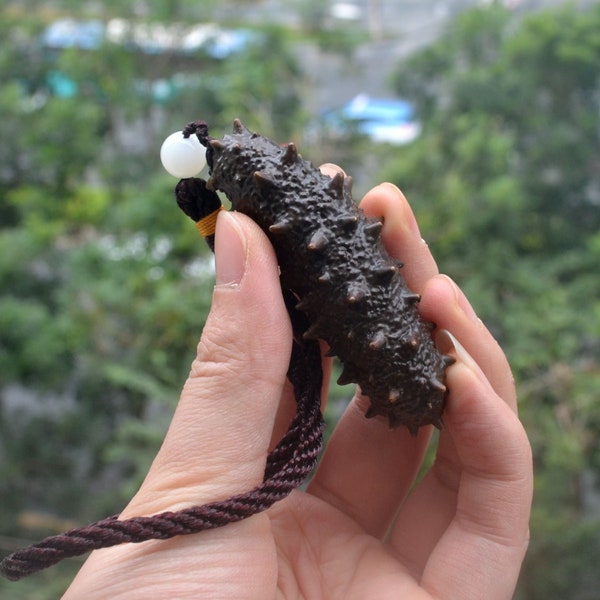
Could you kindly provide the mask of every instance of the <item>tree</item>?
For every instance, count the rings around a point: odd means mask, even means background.
[[[520,21],[499,6],[465,12],[439,41],[400,65],[394,76],[395,91],[413,98],[420,108],[425,133],[397,159],[385,161],[380,178],[397,182],[414,204],[427,239],[444,270],[460,281],[506,350],[514,369],[522,402],[522,413],[535,452],[537,494],[532,525],[532,543],[521,586],[523,598],[590,598],[598,592],[598,577],[586,571],[586,544],[599,533],[597,511],[589,521],[590,494],[586,490],[599,474],[599,406],[600,282],[598,275],[600,214],[598,203],[600,196],[600,72],[600,8],[598,4],[583,13],[569,7],[528,16]],[[581,556],[562,567],[565,555]]]
[[[163,436],[187,372],[211,301],[213,261],[190,221],[175,208],[173,189],[176,182],[161,169],[157,153],[165,136],[196,118],[208,119],[216,133],[230,128],[233,115],[284,139],[301,120],[299,93],[302,74],[289,51],[285,37],[278,31],[256,32],[244,53],[217,60],[204,52],[149,55],[129,45],[105,41],[94,49],[46,47],[41,38],[48,23],[41,2],[29,2],[27,13],[9,3],[0,9],[0,71],[1,145],[0,192],[0,483],[2,536],[37,538],[62,528],[62,518],[79,524],[118,512],[142,478]],[[53,5],[77,19],[123,17],[133,20],[180,22],[197,13],[197,3],[162,3],[158,13],[130,14],[130,3],[96,6],[66,2]],[[11,598],[53,598],[60,594],[43,573],[32,588],[30,582],[11,584]],[[166,97],[156,96],[160,85],[173,91]]]

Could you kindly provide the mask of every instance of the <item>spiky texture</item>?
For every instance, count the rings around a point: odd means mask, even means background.
[[[345,366],[338,383],[357,383],[372,402],[366,416],[385,415],[391,427],[405,425],[414,434],[420,426],[431,424],[440,427],[446,392],[444,381],[445,369],[452,359],[439,353],[432,342],[431,333],[434,326],[421,318],[417,306],[419,296],[408,289],[400,272],[402,264],[387,253],[381,241],[381,220],[366,217],[353,200],[351,193],[351,178],[340,173],[330,179],[300,156],[293,144],[279,145],[249,130],[237,119],[232,132],[219,140],[204,135],[210,172],[207,188],[224,192],[234,209],[250,216],[266,233],[274,246],[280,266],[282,288],[291,290],[298,299],[297,307],[306,313],[311,324],[304,337],[324,339]]]

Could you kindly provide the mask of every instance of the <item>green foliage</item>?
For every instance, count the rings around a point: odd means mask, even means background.
[[[598,442],[600,404],[598,396],[600,332],[598,246],[600,183],[600,106],[597,99],[600,86],[600,4],[583,13],[569,6],[556,12],[542,12],[515,22],[508,11],[496,6],[464,13],[442,39],[400,66],[392,79],[397,91],[416,100],[424,122],[424,134],[396,161],[386,160],[379,177],[399,183],[413,203],[423,231],[443,270],[456,277],[506,350],[515,373],[521,399],[521,413],[532,442],[537,470],[531,551],[522,578],[523,598],[590,598],[597,594],[598,577],[590,565],[587,544],[598,535],[598,521],[585,519],[590,492],[581,483],[588,476],[598,479]],[[573,557],[566,567],[565,555]]]
[[[82,564],[82,559],[73,559],[54,566],[51,570],[43,571],[17,582],[11,582],[2,578],[0,581],[0,597],[12,600],[55,600],[62,597],[68,586],[75,576]]]
[[[217,126],[221,123],[228,128],[235,117],[241,117],[248,127],[258,130],[275,139],[287,139],[300,128],[305,121],[302,114],[300,96],[302,81],[302,74],[298,63],[287,45],[285,32],[276,28],[271,28],[262,32],[261,37],[250,45],[246,50],[226,62],[204,91],[212,100],[214,107],[218,112]],[[277,56],[277,60],[270,59]]]
[[[543,577],[536,578],[535,582],[524,578],[521,584],[519,598],[530,600],[557,600],[565,598],[577,598],[577,600],[596,600],[598,593],[597,558],[600,550],[598,542],[600,531],[600,523],[596,521],[583,521],[569,520],[557,523],[550,515],[546,521],[540,525],[546,533],[544,539],[533,539],[531,549],[525,563],[525,572],[533,572],[544,573]]]
[[[217,10],[235,15],[237,3],[173,1],[151,7],[141,16],[138,3],[107,1],[100,3],[54,2],[51,11],[39,0],[5,3],[0,9],[0,112],[0,363],[0,494],[2,535],[37,537],[55,530],[29,531],[19,520],[24,511],[72,517],[80,522],[117,512],[139,483],[162,438],[187,371],[211,299],[212,260],[189,222],[173,207],[173,180],[162,173],[156,152],[165,135],[194,118],[205,118],[218,133],[228,129],[234,116],[275,139],[300,139],[306,120],[300,100],[305,81],[286,32],[279,29],[260,30],[246,51],[219,62],[200,52],[192,56],[168,54],[149,56],[108,42],[99,51],[47,51],[38,36],[55,15],[184,23],[208,19]],[[536,490],[531,543],[518,598],[592,598],[597,593],[598,509],[590,499],[600,473],[599,349],[600,345],[600,185],[599,124],[600,4],[581,14],[571,7],[518,19],[496,5],[462,14],[442,39],[400,65],[392,80],[397,93],[415,99],[424,128],[421,138],[406,148],[379,150],[361,140],[325,142],[305,152],[316,162],[339,160],[349,172],[358,156],[366,172],[381,167],[377,179],[398,182],[412,202],[424,234],[443,269],[459,281],[506,350],[518,381],[522,413],[536,457]],[[18,584],[9,584],[12,598],[56,598],[65,587],[56,573],[71,577],[77,562]],[[358,38],[321,27],[322,3],[307,1],[303,35],[319,36],[323,49],[349,52]],[[69,82],[72,94],[59,95],[52,90],[58,76]]]
[[[173,190],[175,181],[163,172],[157,153],[164,137],[197,117],[207,119],[216,131],[229,129],[234,115],[277,137],[286,138],[303,122],[299,96],[303,75],[281,30],[259,32],[246,51],[218,61],[202,53],[147,55],[108,41],[98,50],[50,50],[42,45],[40,35],[50,20],[66,15],[81,19],[122,17],[137,22],[196,22],[208,16],[222,3],[165,2],[140,18],[133,3],[107,2],[95,5],[58,1],[49,12],[43,2],[4,3],[0,10],[0,111],[0,161],[0,457],[1,535],[36,539],[61,530],[53,524],[57,516],[81,523],[118,512],[140,482],[160,444],[187,373],[212,298],[212,257],[192,225],[175,206]],[[35,577],[43,592],[27,582],[11,585],[11,598],[57,598],[65,585]],[[21,517],[29,513],[49,516],[47,527],[30,530]],[[155,93],[166,86],[170,94]]]

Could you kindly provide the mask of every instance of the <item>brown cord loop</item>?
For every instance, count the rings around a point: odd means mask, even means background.
[[[322,378],[321,352],[317,341],[303,339],[302,334],[307,328],[306,316],[294,308],[296,301],[292,294],[283,292],[294,333],[294,341],[288,374],[297,403],[297,412],[287,432],[273,451],[268,456],[262,484],[250,491],[221,501],[174,512],[168,512],[148,517],[135,517],[122,521],[113,516],[41,541],[11,554],[0,563],[0,573],[8,579],[15,581],[53,565],[64,559],[82,555],[90,551],[126,543],[138,543],[155,539],[164,539],[195,533],[242,520],[267,509],[300,485],[315,467],[322,447],[323,418],[320,409]],[[212,234],[206,234],[207,241],[210,245]]]

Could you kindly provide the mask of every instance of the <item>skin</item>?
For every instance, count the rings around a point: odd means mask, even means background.
[[[264,513],[222,528],[170,540],[130,544],[93,552],[63,598],[126,598],[365,599],[511,599],[527,546],[533,475],[530,445],[517,415],[516,393],[510,368],[503,352],[454,282],[439,272],[402,192],[387,182],[372,189],[360,204],[368,215],[384,215],[383,241],[389,252],[407,264],[402,271],[410,287],[422,294],[420,309],[425,318],[438,324],[437,347],[458,359],[447,371],[448,400],[433,466],[413,490],[413,485],[433,431],[427,426],[414,438],[403,428],[390,431],[384,418],[364,419],[368,400],[357,394],[342,417],[329,442],[319,468],[305,491],[296,491]],[[286,429],[295,407],[286,377],[292,333],[281,297],[275,255],[262,231],[244,215],[222,212],[218,219],[216,238],[216,280],[212,308],[168,434],[139,492],[122,513],[123,518],[179,509],[227,497],[254,487],[261,481],[267,453]],[[327,381],[332,362],[324,357],[324,370]],[[324,165],[323,171],[332,175],[339,167]]]

